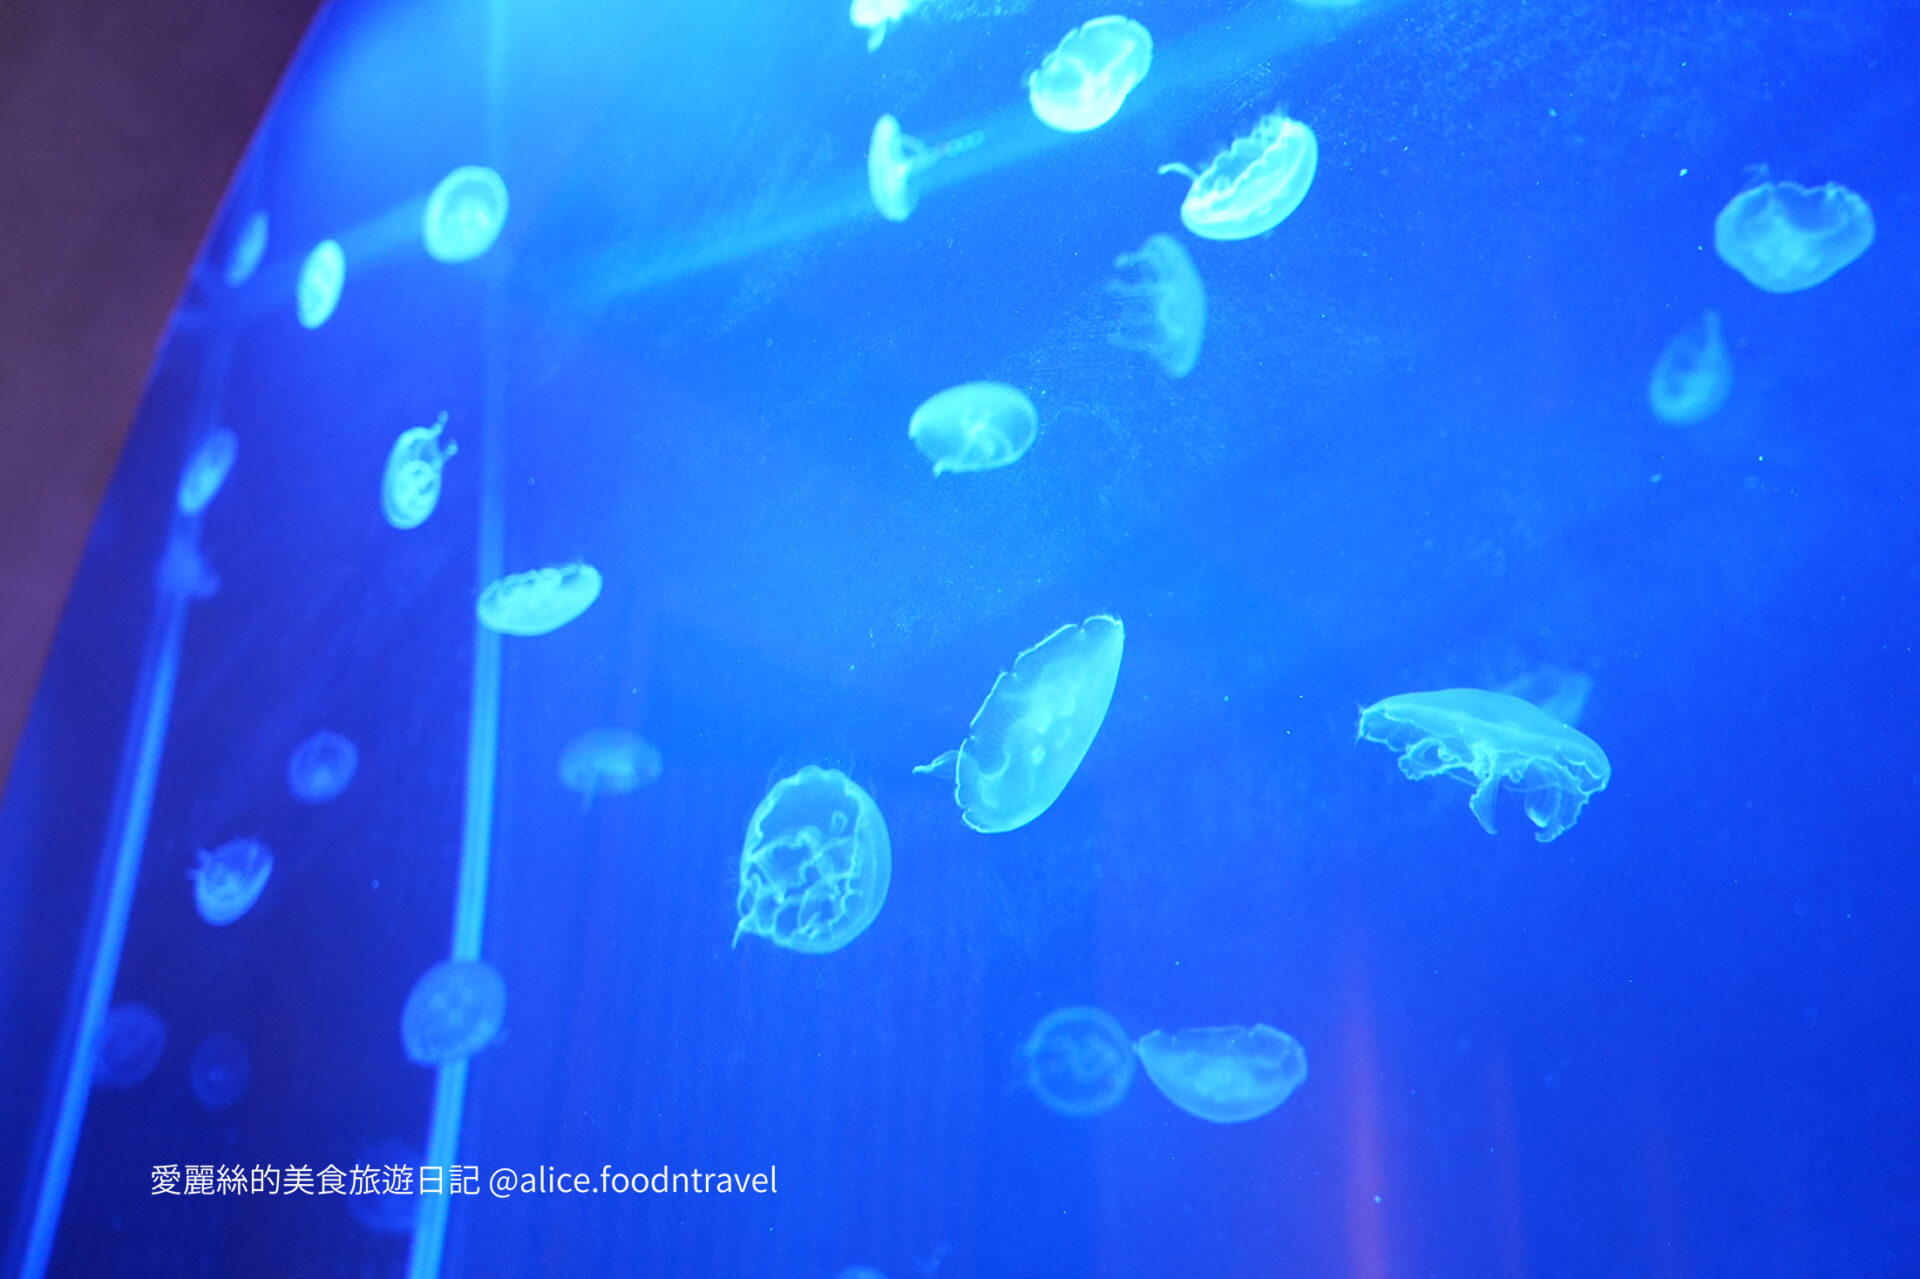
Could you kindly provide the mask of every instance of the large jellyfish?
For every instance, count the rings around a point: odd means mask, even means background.
[[[1723,339],[1720,315],[1711,309],[1704,312],[1700,324],[1687,328],[1666,343],[1652,373],[1648,388],[1648,404],[1657,418],[1674,425],[1690,425],[1708,418],[1724,404],[1731,390],[1733,373],[1732,363]]]
[[[1611,765],[1601,748],[1588,737],[1517,697],[1474,688],[1403,694],[1385,699],[1361,711],[1357,736],[1398,751],[1400,771],[1413,780],[1445,775],[1475,788],[1469,806],[1485,832],[1494,833],[1497,792],[1503,786],[1520,797],[1541,842],[1549,842],[1574,825],[1589,797],[1608,786]]]
[[[868,31],[867,49],[871,53],[881,45],[890,27],[918,7],[920,0],[852,0],[849,15],[852,24]]]
[[[1317,139],[1308,126],[1277,111],[1261,119],[1247,136],[1237,139],[1198,173],[1182,163],[1162,164],[1159,173],[1178,173],[1192,180],[1181,209],[1182,222],[1195,236],[1217,240],[1238,240],[1263,234],[1279,224],[1298,207],[1311,185],[1317,166]]]
[[[336,308],[344,284],[345,262],[343,249],[337,241],[329,239],[321,242],[311,250],[302,265],[297,282],[296,297],[298,320],[303,327],[312,330],[326,323]]]
[[[237,458],[238,439],[234,432],[225,428],[215,427],[202,438],[183,469],[176,495],[176,505],[181,514],[192,517],[201,514],[223,486]]]
[[[658,748],[636,733],[620,728],[601,728],[586,731],[573,739],[562,753],[558,767],[559,779],[567,789],[583,795],[588,806],[598,793],[625,794],[658,780],[662,770],[662,758]]]
[[[1146,77],[1152,60],[1152,39],[1146,27],[1126,17],[1111,15],[1093,19],[1070,31],[1026,80],[1033,112],[1044,123],[1059,131],[1080,132],[1096,129],[1116,115],[1130,91]]]
[[[774,785],[751,816],[740,859],[738,905],[740,919],[732,943],[751,933],[785,948],[807,954],[825,954],[842,948],[869,927],[882,909],[890,882],[891,848],[885,823],[871,796],[842,772],[809,765]]]
[[[465,262],[481,256],[498,240],[508,213],[508,191],[498,172],[483,166],[462,166],[451,171],[438,183],[428,198],[422,217],[422,238],[428,255],[443,263]]]
[[[230,287],[239,287],[252,277],[263,258],[268,244],[269,222],[267,213],[263,210],[256,210],[246,219],[233,241],[223,273],[224,282]]]
[[[1303,1047],[1289,1035],[1264,1024],[1191,1029],[1170,1034],[1155,1030],[1138,1041],[1135,1048],[1150,1079],[1171,1102],[1195,1116],[1220,1124],[1243,1122],[1263,1116],[1283,1103],[1307,1077],[1307,1063]]]
[[[919,199],[919,183],[926,171],[941,158],[973,149],[984,140],[984,133],[977,131],[936,147],[930,147],[918,138],[903,133],[896,118],[886,113],[876,122],[871,136],[868,160],[869,191],[874,204],[886,219],[898,222],[906,221]]]
[[[165,1047],[166,1029],[164,1022],[152,1008],[142,1003],[128,1003],[112,1006],[103,1022],[94,1065],[93,1082],[99,1086],[118,1089],[130,1088],[145,1080],[156,1067]]]
[[[401,1040],[407,1058],[417,1064],[435,1066],[467,1058],[490,1044],[504,1023],[506,992],[503,978],[493,966],[483,961],[447,959],[433,965],[416,980],[407,997],[401,1016]]]
[[[272,873],[274,861],[271,851],[259,840],[242,838],[227,842],[210,852],[203,849],[198,852],[196,865],[187,872],[194,885],[195,904],[199,914],[209,925],[226,926],[244,916],[256,903],[264,891]]]
[[[1088,618],[1083,624],[1063,626],[1016,657],[1011,671],[1001,673],[974,718],[962,745],[913,771],[938,774],[954,768],[956,801],[968,826],[985,834],[1015,830],[1043,814],[1064,790],[1089,749],[1104,720],[1114,692],[1125,640],[1121,620],[1105,614]]]
[[[1789,181],[1760,184],[1736,195],[1715,218],[1715,249],[1722,259],[1760,289],[1777,293],[1800,292],[1824,281],[1862,255],[1874,240],[1875,225],[1868,203],[1851,190],[1833,182],[1811,189]]]
[[[923,402],[910,418],[909,437],[922,454],[934,462],[934,474],[990,470],[1012,464],[1026,454],[1037,436],[1037,409],[1024,393],[1003,383],[980,380],[945,389]]]
[[[1024,1078],[1044,1104],[1059,1114],[1071,1117],[1089,1117],[1108,1110],[1124,1098],[1132,1082],[1135,1066],[1134,1052],[1124,1031],[1110,1015],[1098,1008],[1080,1006],[1059,1009],[1042,1020],[1019,1051]]]
[[[190,1090],[205,1109],[216,1112],[227,1109],[240,1099],[250,1084],[252,1069],[251,1058],[244,1044],[230,1032],[216,1031],[206,1036],[197,1047],[189,1066]]]
[[[292,796],[304,803],[316,805],[331,801],[344,791],[357,771],[359,753],[353,742],[339,733],[322,730],[301,741],[289,756],[286,769],[286,780]]]
[[[1154,233],[1137,252],[1120,254],[1114,264],[1127,275],[1108,281],[1108,291],[1136,302],[1137,310],[1109,335],[1109,341],[1120,348],[1144,352],[1157,361],[1171,377],[1182,378],[1192,371],[1199,357],[1208,314],[1204,287],[1190,256],[1174,237]]]
[[[451,442],[442,447],[439,438],[448,421],[448,415],[443,410],[432,425],[407,428],[399,435],[391,449],[383,477],[382,504],[386,520],[397,529],[412,529],[423,523],[435,510],[442,486],[442,470],[446,461],[457,453],[457,445]]]
[[[546,567],[504,577],[487,586],[477,601],[476,612],[481,624],[498,633],[520,636],[535,636],[551,632],[580,616],[597,599],[602,588],[602,576],[592,565],[577,562],[565,565]]]

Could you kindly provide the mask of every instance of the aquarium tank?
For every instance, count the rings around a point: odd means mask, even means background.
[[[1920,661],[1920,46],[1912,13],[1888,1],[1149,0],[1117,14],[1045,0],[335,1],[316,20],[252,141],[175,309],[51,654],[0,815],[0,1173],[9,1276],[752,1276],[787,1279],[1522,1279],[1862,1279],[1920,1274]]]

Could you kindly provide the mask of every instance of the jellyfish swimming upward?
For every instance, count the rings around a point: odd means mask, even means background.
[[[439,441],[449,416],[442,411],[433,424],[405,429],[392,446],[383,476],[382,491],[383,514],[392,527],[403,530],[417,528],[434,512],[442,488],[442,472],[446,461],[457,452],[457,445],[449,441],[443,448]]]
[[[1093,19],[1070,31],[1027,80],[1031,107],[1037,118],[1054,129],[1066,132],[1085,132],[1105,124],[1118,112],[1130,92],[1146,77],[1151,65],[1153,45],[1149,31],[1139,23],[1123,16],[1110,15]]]
[[[547,567],[501,578],[484,589],[475,605],[480,624],[499,633],[520,636],[536,636],[551,632],[582,615],[598,597],[602,588],[602,575],[591,565],[579,562],[566,565]]]
[[[453,170],[438,183],[428,198],[422,217],[422,241],[429,256],[442,263],[460,263],[480,257],[488,251],[500,236],[508,213],[508,194],[504,181],[495,170],[482,166],[463,166]]]
[[[1196,1117],[1220,1124],[1245,1122],[1263,1116],[1281,1105],[1307,1078],[1305,1051],[1295,1038],[1270,1026],[1258,1024],[1250,1027],[1236,1025],[1185,1030],[1171,1034],[1155,1030],[1139,1040],[1134,1047],[1150,1079],[1171,1102]]]
[[[787,950],[822,955],[845,947],[873,923],[884,904],[891,877],[891,844],[883,818],[870,795],[842,772],[809,765],[772,786],[751,817],[739,863],[738,922],[733,943],[748,935],[760,936]]]
[[[909,437],[922,454],[934,463],[934,474],[984,471],[1009,465],[1023,457],[1037,436],[1037,411],[1027,395],[1001,382],[981,381],[951,387],[932,396],[918,407],[909,422]]]
[[[1125,1097],[1135,1073],[1135,1053],[1124,1031],[1111,1015],[1098,1008],[1077,1006],[1057,1010],[1041,1020],[1021,1049],[1019,1055],[1025,1081],[1048,1108],[1067,1117],[1088,1118],[1110,1109]]]
[[[885,114],[876,122],[871,136],[868,158],[869,191],[874,205],[886,219],[897,222],[905,221],[917,205],[920,185],[927,171],[942,158],[973,149],[984,140],[984,133],[977,131],[936,147],[930,147],[920,139],[904,133],[894,115]]]
[[[1720,315],[1707,309],[1698,324],[1680,332],[1666,343],[1651,375],[1648,388],[1648,404],[1654,415],[1669,424],[1683,426],[1701,422],[1720,409],[1730,394],[1733,378],[1732,362],[1723,338]]]
[[[1107,291],[1131,303],[1130,313],[1108,337],[1112,345],[1148,354],[1173,378],[1185,377],[1198,364],[1208,313],[1204,286],[1190,256],[1174,237],[1155,233],[1136,252],[1120,254],[1114,265],[1125,274],[1108,282]]]
[[[321,242],[310,251],[300,270],[296,288],[296,308],[298,321],[303,327],[312,330],[323,326],[335,311],[343,288],[346,265],[343,249],[337,241],[329,239]]]
[[[1159,173],[1179,173],[1192,181],[1181,209],[1182,223],[1197,237],[1216,240],[1237,240],[1258,236],[1272,229],[1296,210],[1310,187],[1316,171],[1318,147],[1314,132],[1305,124],[1276,111],[1260,120],[1249,134],[1236,140],[1198,173],[1182,163],[1162,164]]]
[[[1798,292],[1820,284],[1861,256],[1875,240],[1875,223],[1868,203],[1848,188],[1831,182],[1813,189],[1787,181],[1763,183],[1736,195],[1715,219],[1714,240],[1718,256],[1758,288],[1773,293]]]
[[[196,865],[186,873],[193,883],[196,909],[206,923],[216,926],[229,925],[243,916],[258,902],[272,874],[274,857],[266,845],[256,839],[234,839],[211,851],[199,850]]]
[[[662,758],[659,749],[635,732],[618,728],[601,728],[586,731],[573,739],[561,754],[558,767],[559,779],[567,789],[582,795],[587,807],[598,794],[625,794],[650,784],[659,778],[662,770]]]
[[[504,1023],[506,996],[505,982],[498,970],[484,961],[448,959],[431,966],[416,980],[405,1001],[401,1019],[401,1043],[409,1061],[434,1067],[469,1057],[491,1043]]]

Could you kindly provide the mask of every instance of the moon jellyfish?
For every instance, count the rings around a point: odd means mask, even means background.
[[[662,758],[659,749],[638,734],[620,728],[600,728],[581,733],[563,750],[558,767],[560,780],[567,789],[583,795],[587,804],[599,793],[625,794],[658,780],[662,770]]]
[[[934,465],[934,474],[983,471],[1010,465],[1027,453],[1037,435],[1037,411],[1027,395],[1000,382],[984,381],[958,385],[935,394],[917,407],[909,423],[909,438]]]
[[[119,1089],[131,1088],[148,1078],[157,1065],[165,1047],[166,1031],[164,1022],[152,1008],[142,1003],[127,1003],[113,1006],[107,1013],[103,1023],[94,1064],[93,1081],[97,1086]]]
[[[307,329],[317,329],[329,319],[335,310],[344,284],[345,266],[344,252],[337,241],[329,239],[321,242],[312,249],[304,261],[299,274],[296,293],[297,313],[300,324]]]
[[[423,523],[435,510],[442,486],[442,470],[446,461],[457,453],[457,445],[450,442],[442,449],[439,438],[447,423],[447,415],[443,410],[432,425],[408,428],[399,435],[391,449],[383,477],[382,504],[386,520],[397,529],[412,529]]]
[[[223,926],[233,923],[247,913],[262,895],[272,873],[274,861],[271,851],[257,839],[231,840],[212,851],[200,850],[197,855],[197,864],[186,873],[194,883],[195,904],[199,914],[210,925]]]
[[[1690,327],[1667,342],[1649,380],[1648,403],[1655,416],[1673,425],[1690,425],[1708,418],[1722,406],[1730,393],[1733,372],[1731,360],[1723,340],[1720,316],[1714,310],[1706,310],[1699,325]]]
[[[229,1032],[217,1031],[206,1036],[199,1044],[190,1062],[189,1081],[193,1094],[205,1109],[217,1112],[229,1108],[243,1096],[251,1081],[252,1066],[250,1055],[242,1042]]]
[[[1079,625],[1065,625],[1017,656],[1011,671],[1001,673],[974,718],[962,746],[913,771],[938,775],[952,765],[955,773],[955,797],[967,826],[987,834],[1015,830],[1042,815],[1064,790],[1089,749],[1104,720],[1114,692],[1124,646],[1124,628],[1118,618],[1097,614]]]
[[[1174,237],[1155,233],[1134,253],[1123,253],[1115,259],[1115,266],[1128,274],[1107,283],[1108,292],[1143,304],[1108,336],[1113,345],[1151,355],[1174,378],[1184,377],[1193,370],[1199,357],[1207,320],[1207,304],[1203,284],[1190,256]]]
[[[508,211],[508,191],[498,172],[483,166],[462,166],[451,171],[438,183],[428,198],[422,217],[422,238],[428,255],[442,263],[461,263],[484,255],[500,236]]]
[[[344,791],[356,773],[359,759],[357,748],[351,740],[341,734],[320,730],[298,744],[289,757],[286,768],[287,786],[294,797],[304,803],[316,805],[331,801]]]
[[[247,218],[233,242],[223,273],[224,282],[230,287],[239,287],[252,277],[263,259],[268,243],[269,225],[267,212],[257,209]]]
[[[477,602],[476,611],[481,624],[499,633],[521,636],[544,635],[577,618],[598,598],[602,588],[602,576],[593,566],[577,561],[568,565],[546,567],[504,577],[485,587]]]
[[[1791,181],[1760,184],[1735,196],[1716,217],[1714,238],[1717,254],[1758,288],[1777,293],[1801,291],[1821,283],[1858,258],[1874,242],[1875,226],[1870,207],[1859,195],[1835,182],[1809,189]]]
[[[752,814],[741,854],[737,905],[740,917],[732,944],[751,933],[787,949],[808,954],[825,954],[846,946],[872,924],[884,905],[891,874],[890,839],[883,819],[871,796],[842,772],[810,765],[775,784]]]
[[[1311,185],[1317,166],[1317,140],[1310,127],[1277,111],[1261,119],[1248,135],[1238,139],[1197,174],[1187,165],[1171,163],[1160,166],[1159,173],[1178,173],[1192,180],[1181,209],[1182,223],[1197,237],[1216,240],[1238,240],[1263,234],[1279,224],[1298,207]]]
[[[867,46],[869,52],[876,50],[882,43],[890,27],[918,7],[920,0],[852,0],[849,13],[852,25],[869,31]]]
[[[1129,93],[1149,72],[1152,56],[1152,39],[1146,27],[1126,17],[1111,15],[1093,19],[1070,31],[1026,81],[1033,113],[1045,124],[1063,132],[1090,131],[1109,121],[1118,111]]]
[[[1111,1015],[1094,1007],[1070,1007],[1056,1010],[1041,1021],[1019,1052],[1026,1080],[1043,1103],[1057,1113],[1071,1117],[1089,1117],[1108,1110],[1124,1098],[1132,1082],[1135,1068],[1134,1052],[1123,1030]]]
[[[1267,1114],[1286,1100],[1307,1077],[1307,1063],[1303,1047],[1289,1035],[1264,1024],[1191,1029],[1170,1034],[1156,1030],[1140,1039],[1134,1047],[1150,1079],[1171,1102],[1194,1116],[1220,1124],[1245,1122]]]
[[[1608,786],[1611,765],[1601,748],[1588,737],[1515,696],[1475,689],[1453,689],[1392,696],[1362,710],[1356,737],[1380,743],[1400,754],[1399,767],[1409,779],[1448,776],[1475,789],[1469,807],[1487,834],[1495,833],[1494,813],[1498,790],[1503,786],[1521,798],[1525,812],[1538,829],[1536,840],[1548,843],[1573,826],[1589,797]]]
[[[216,426],[204,436],[191,455],[182,472],[177,491],[176,505],[182,515],[196,516],[202,513],[223,486],[237,458],[238,440],[233,431]]]
[[[1517,677],[1497,691],[1534,704],[1551,717],[1569,728],[1577,727],[1593,685],[1593,679],[1584,673],[1564,670],[1556,667],[1546,667]]]
[[[448,959],[433,965],[416,980],[406,999],[401,1018],[401,1039],[407,1058],[417,1064],[435,1066],[469,1057],[492,1042],[504,1022],[506,995],[504,980],[496,969],[485,961]]]
[[[941,158],[973,149],[984,140],[984,133],[977,131],[931,149],[921,140],[902,132],[896,117],[886,113],[877,121],[871,136],[868,160],[869,189],[874,204],[884,217],[895,222],[906,221],[919,199],[919,184],[926,171]]]

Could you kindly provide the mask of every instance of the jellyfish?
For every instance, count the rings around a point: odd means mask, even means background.
[[[1285,1101],[1307,1077],[1307,1063],[1303,1048],[1292,1036],[1264,1024],[1191,1029],[1169,1034],[1157,1030],[1141,1038],[1134,1047],[1150,1079],[1171,1102],[1194,1116],[1219,1124],[1246,1122],[1268,1113]]]
[[[483,961],[447,959],[433,965],[416,980],[405,1001],[400,1024],[402,1045],[408,1059],[420,1065],[436,1066],[464,1059],[486,1047],[497,1035],[504,1021],[506,994],[503,978],[493,966]]]
[[[921,453],[934,462],[934,474],[983,471],[1010,465],[1026,454],[1037,434],[1037,411],[1028,396],[1004,383],[983,381],[962,384],[939,392],[920,405],[910,419],[909,436]]]
[[[897,118],[886,113],[876,122],[871,138],[868,159],[869,190],[874,204],[886,219],[897,222],[906,221],[917,203],[921,178],[940,158],[974,149],[984,140],[984,132],[977,131],[931,149],[919,139],[901,132]]]
[[[157,1065],[166,1045],[166,1024],[152,1008],[142,1003],[127,1003],[113,1006],[107,1013],[102,1026],[94,1066],[93,1079],[94,1085],[117,1089],[131,1088],[148,1078]]]
[[[457,445],[451,442],[442,447],[438,440],[449,417],[443,410],[432,425],[408,428],[399,435],[390,451],[383,478],[382,503],[386,520],[397,529],[412,529],[423,523],[435,510],[442,486],[442,470],[446,461],[457,453]]]
[[[189,1081],[193,1094],[205,1109],[216,1112],[227,1109],[240,1099],[250,1084],[252,1069],[250,1055],[242,1042],[235,1036],[225,1031],[216,1031],[206,1036],[199,1044],[190,1062]]]
[[[1469,807],[1487,834],[1495,833],[1494,809],[1501,785],[1520,797],[1540,843],[1550,842],[1575,824],[1587,798],[1608,786],[1611,765],[1601,748],[1589,738],[1518,697],[1476,689],[1451,689],[1392,696],[1362,710],[1356,738],[1378,742],[1399,753],[1400,771],[1413,780],[1445,775],[1475,788]]]
[[[1147,76],[1152,58],[1152,40],[1147,28],[1129,18],[1112,15],[1091,19],[1068,33],[1026,81],[1033,113],[1045,124],[1063,132],[1085,132],[1105,124],[1117,113],[1129,93]]]
[[[428,255],[442,263],[461,263],[484,255],[500,236],[508,211],[508,191],[498,172],[483,166],[462,166],[451,171],[437,184],[428,199],[422,217],[422,238]]]
[[[1736,195],[1715,218],[1715,248],[1721,258],[1759,288],[1776,294],[1802,291],[1823,282],[1863,254],[1874,240],[1875,226],[1869,204],[1853,191],[1832,181],[1816,189],[1786,181],[1760,184]]]
[[[508,635],[533,636],[549,633],[580,616],[599,596],[603,580],[597,569],[581,561],[564,565],[546,567],[503,577],[484,589],[476,604],[477,619],[488,629]]]
[[[1123,1029],[1108,1013],[1094,1007],[1069,1007],[1056,1010],[1040,1022],[1019,1052],[1025,1079],[1043,1103],[1057,1113],[1070,1117],[1089,1117],[1108,1110],[1124,1098],[1132,1082],[1135,1068],[1134,1052]]]
[[[1145,303],[1108,337],[1113,345],[1151,355],[1174,379],[1186,376],[1197,365],[1208,315],[1204,286],[1190,256],[1174,237],[1154,233],[1137,252],[1120,254],[1115,260],[1115,267],[1131,274],[1108,281],[1107,289],[1117,296]]]
[[[313,805],[329,802],[343,792],[356,774],[359,757],[357,749],[352,741],[341,734],[329,731],[318,731],[300,742],[289,757],[286,768],[286,779],[291,794],[301,802]]]
[[[567,789],[583,795],[588,807],[598,793],[624,794],[655,782],[662,772],[662,759],[658,748],[636,733],[620,728],[601,728],[587,731],[574,738],[562,753],[558,768],[560,780]]]
[[[180,513],[189,517],[200,515],[224,485],[237,458],[238,440],[233,431],[216,426],[202,438],[183,469],[176,494],[176,504]]]
[[[738,908],[740,918],[732,944],[749,934],[764,937],[781,947],[806,954],[826,954],[844,947],[873,924],[884,904],[891,876],[891,844],[882,815],[868,793],[842,772],[809,765],[772,786],[751,817],[740,858]]]
[[[159,589],[165,595],[196,600],[209,599],[219,591],[220,579],[200,550],[196,537],[187,529],[176,529],[169,537],[157,569],[156,578]]]
[[[312,249],[303,263],[298,279],[296,297],[298,318],[301,325],[310,330],[319,328],[330,318],[336,307],[344,284],[345,262],[343,249],[337,241],[329,239],[321,242]]]
[[[271,851],[259,840],[242,838],[226,842],[213,851],[199,850],[197,864],[186,873],[194,883],[195,904],[199,914],[209,925],[226,926],[244,916],[260,898],[272,873],[274,861]]]
[[[849,16],[853,25],[869,31],[867,46],[869,52],[876,50],[882,43],[891,25],[899,21],[918,7],[920,0],[852,0]]]
[[[951,765],[955,775],[955,797],[967,826],[986,834],[1015,830],[1043,814],[1066,788],[1102,725],[1114,692],[1124,644],[1124,628],[1117,617],[1095,614],[1080,625],[1066,624],[1017,656],[1011,671],[1000,674],[971,724],[963,745],[914,770],[921,774],[943,774]]]
[[[1700,325],[1687,328],[1666,343],[1649,380],[1648,401],[1653,413],[1665,422],[1680,426],[1695,424],[1714,414],[1725,402],[1732,386],[1732,363],[1722,336],[1721,318],[1715,310],[1704,311]]]
[[[1570,728],[1577,727],[1593,685],[1593,679],[1586,674],[1549,666],[1522,675],[1504,685],[1498,691],[1534,704],[1552,718]]]
[[[230,287],[239,287],[252,277],[263,259],[268,243],[269,224],[267,212],[257,209],[246,219],[232,244],[223,273],[224,282]]]
[[[1247,136],[1238,139],[1197,174],[1187,165],[1171,163],[1160,166],[1159,173],[1178,173],[1192,180],[1181,209],[1182,223],[1197,237],[1218,240],[1238,240],[1260,235],[1274,228],[1298,207],[1312,182],[1317,167],[1317,140],[1310,127],[1277,111],[1261,119]]]

